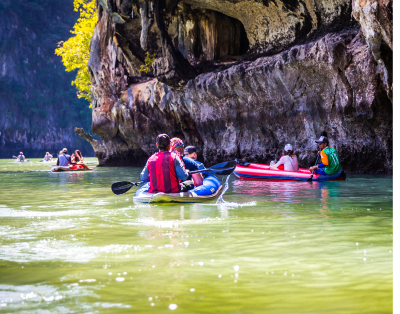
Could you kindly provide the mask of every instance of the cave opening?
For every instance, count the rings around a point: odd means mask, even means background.
[[[231,64],[239,60],[249,50],[249,41],[243,24],[239,20],[216,11],[207,9],[193,8],[189,5],[185,3],[180,3],[173,19],[169,26],[168,31],[173,41],[175,48],[179,50],[188,61],[201,72],[205,72],[223,66]]]

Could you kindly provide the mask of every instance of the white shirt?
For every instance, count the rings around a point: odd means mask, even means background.
[[[280,158],[280,160],[273,166],[277,167],[283,164],[284,166],[284,170],[289,171],[299,171],[297,156],[291,157],[287,155]]]

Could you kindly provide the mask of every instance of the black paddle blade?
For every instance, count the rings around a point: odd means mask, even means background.
[[[218,164],[210,167],[209,171],[211,174],[220,175],[227,175],[231,174],[234,170],[236,168],[237,162],[236,160],[231,160],[233,161],[229,161]]]
[[[137,184],[127,181],[122,181],[120,182],[116,182],[112,184],[111,188],[113,192],[115,195],[119,195],[124,194],[130,190],[132,186],[136,185]]]

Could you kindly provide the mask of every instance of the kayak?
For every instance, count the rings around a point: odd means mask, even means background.
[[[52,168],[51,171],[52,172],[60,172],[77,171],[91,171],[95,169],[93,168],[87,168],[83,166],[85,165],[77,164],[73,164],[75,165],[70,165],[67,167],[57,166]]]
[[[220,195],[222,191],[222,185],[219,179],[212,175],[208,175],[204,180],[202,185],[198,186],[193,189],[186,192],[172,193],[165,193],[161,192],[157,193],[149,193],[150,183],[147,183],[137,190],[133,198],[134,202],[149,203],[196,203],[214,199]]]
[[[268,165],[253,163],[245,164],[247,165],[237,165],[234,171],[234,173],[239,179],[246,180],[283,181],[306,181],[311,178],[311,173],[309,169],[305,168],[299,168],[299,171],[294,171],[276,170],[270,169],[270,166]],[[346,180],[346,175],[342,169],[338,174],[332,175],[324,175],[314,174],[312,180],[313,181],[323,181],[342,180]]]

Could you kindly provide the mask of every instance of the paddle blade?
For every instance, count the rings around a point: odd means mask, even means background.
[[[231,161],[229,161],[218,164],[211,167],[210,168],[208,172],[215,175],[228,175],[232,173],[236,167],[237,163],[237,161],[233,160]]]
[[[116,182],[112,184],[111,188],[114,194],[117,195],[125,194],[127,192],[131,189],[131,187],[135,185],[136,184],[128,181],[122,181],[120,182]]]

